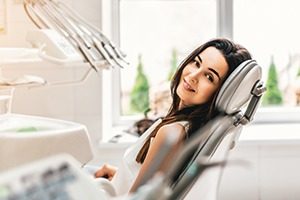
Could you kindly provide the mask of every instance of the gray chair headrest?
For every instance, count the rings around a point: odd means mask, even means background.
[[[231,73],[222,86],[217,96],[215,105],[217,110],[230,114],[236,113],[238,111],[247,103],[251,96],[251,92],[255,84],[261,79],[262,75],[262,71],[260,66],[253,60],[247,60],[242,63]]]

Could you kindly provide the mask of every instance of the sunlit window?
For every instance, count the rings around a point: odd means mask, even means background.
[[[299,108],[300,102],[300,29],[299,25],[300,14],[299,10],[300,4],[299,0],[287,0],[283,2],[280,0],[234,0],[234,32],[234,39],[248,48],[252,53],[254,57],[263,68],[264,72],[265,80],[268,90],[263,99],[262,106],[269,108],[284,108],[289,109],[297,107]]]
[[[121,70],[121,112],[120,114],[124,116],[135,115],[143,113],[149,108],[152,113],[159,115],[164,114],[169,107],[169,81],[174,71],[184,57],[195,48],[204,42],[216,36],[216,2],[209,0],[178,0],[174,1],[156,0],[142,0],[138,1],[126,0],[120,0],[120,45],[123,51],[127,53],[128,59],[131,63],[130,67]]]

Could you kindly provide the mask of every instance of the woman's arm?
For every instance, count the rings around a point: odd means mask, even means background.
[[[147,155],[143,163],[135,181],[134,182],[130,190],[130,192],[135,192],[141,181],[146,171],[149,170],[153,160],[155,160],[155,159],[163,145],[165,144],[165,140],[169,137],[171,136],[176,139],[175,140],[174,145],[170,150],[170,151],[159,169],[159,171],[164,172],[168,169],[170,161],[175,158],[174,157],[177,149],[178,149],[182,142],[186,134],[185,129],[182,125],[177,123],[173,123],[173,124],[166,125],[160,128],[157,133],[155,137],[151,142]]]

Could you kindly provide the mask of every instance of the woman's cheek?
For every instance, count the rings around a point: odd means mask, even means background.
[[[204,83],[203,83],[201,88],[198,89],[200,90],[198,90],[201,95],[202,103],[204,103],[208,101],[211,97],[213,94],[215,90],[214,86],[210,84]]]

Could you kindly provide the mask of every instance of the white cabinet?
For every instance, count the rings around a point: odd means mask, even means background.
[[[300,181],[300,136],[295,126],[290,130],[291,125],[286,125],[286,129],[279,130],[276,126],[269,127],[267,134],[273,134],[275,138],[266,139],[265,137],[250,140],[242,139],[229,155],[229,160],[243,160],[249,162],[249,166],[246,167],[241,165],[228,165],[225,169],[220,185],[219,197],[218,200],[271,200],[293,200],[300,199],[300,193],[299,189]],[[263,135],[264,131],[259,133]]]

